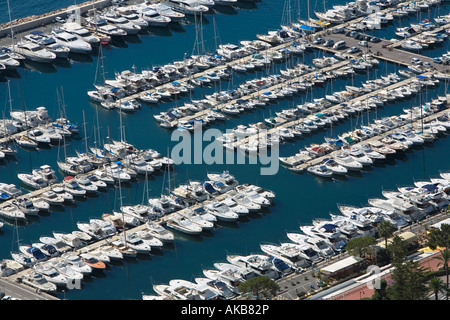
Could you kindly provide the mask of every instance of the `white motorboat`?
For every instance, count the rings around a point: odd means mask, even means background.
[[[26,219],[25,213],[22,211],[16,206],[11,204],[8,204],[0,208],[0,216],[11,221],[25,221]]]
[[[360,170],[363,168],[363,164],[355,160],[347,154],[343,152],[339,152],[334,155],[333,154],[333,159],[339,164],[343,166],[349,170]]]
[[[234,194],[231,199],[238,203],[239,204],[244,206],[251,212],[257,212],[261,210],[261,205],[257,204],[252,201],[244,194]]]
[[[158,3],[150,4],[149,7],[155,9],[159,14],[163,16],[168,17],[173,21],[179,21],[185,17],[185,14],[181,12],[175,11],[168,5],[163,2],[156,2]]]
[[[237,202],[230,198],[227,198],[223,200],[220,202],[227,206],[230,210],[236,213],[241,216],[247,215],[249,213],[249,209],[246,206],[238,204]]]
[[[46,135],[42,130],[35,128],[36,129],[32,129],[27,132],[27,137],[32,140],[39,144],[47,145],[51,143],[51,139],[50,136]]]
[[[18,199],[14,199],[12,202],[13,205],[17,206],[17,208],[27,215],[33,216],[37,216],[39,211],[34,205],[32,201],[28,198],[16,198]]]
[[[306,235],[313,236],[317,236],[328,239],[332,241],[341,237],[341,234],[339,229],[337,225],[327,221],[324,221],[316,225],[310,226],[300,226],[300,230],[306,234]]]
[[[20,174],[20,172],[17,176],[24,184],[34,189],[41,189],[47,186],[47,184],[45,180],[40,175],[28,174]]]
[[[82,260],[80,256],[77,255],[72,253],[69,253],[62,256],[63,261],[67,263],[74,270],[83,274],[83,275],[87,275],[91,274],[93,270],[92,267],[87,264]]]
[[[62,24],[60,28],[65,31],[74,35],[80,39],[84,40],[85,41],[91,45],[99,45],[100,43],[100,39],[92,34],[90,31],[79,24],[75,22],[67,22],[63,24]]]
[[[43,47],[38,44],[34,43],[30,41],[23,41],[13,45],[11,49],[12,51],[22,55],[27,59],[37,62],[46,63],[50,63],[54,61],[56,57],[56,54]]]
[[[202,207],[206,208],[204,209],[214,215],[218,220],[223,221],[236,221],[239,217],[239,215],[228,208],[224,203],[220,202],[213,202],[206,204]]]
[[[146,5],[142,5],[138,6],[136,5],[135,13],[136,11],[140,16],[143,19],[147,22],[149,26],[158,27],[165,27],[172,21],[170,17],[162,15],[162,14],[155,9],[152,8]]]
[[[47,257],[52,258],[60,256],[61,253],[58,251],[56,247],[50,244],[46,244],[39,242],[37,243],[33,243],[32,246],[37,248],[41,250]]]
[[[50,197],[47,197],[48,201],[51,202],[54,197],[56,200],[56,202],[60,202],[58,201],[59,199],[57,198],[60,197],[62,198],[64,202],[69,202],[69,203],[74,201],[73,195],[70,193],[65,191],[64,186],[59,184],[54,184],[56,185],[52,185],[50,191],[51,191],[58,196],[58,197],[55,198],[54,196],[50,194]]]
[[[110,245],[103,245],[105,246],[101,246],[98,250],[99,250],[110,258],[110,260],[122,260],[124,257],[121,251],[116,248],[115,248]]]
[[[196,235],[200,234],[203,230],[202,228],[188,219],[183,217],[171,217],[166,223],[167,227],[177,231],[182,232],[187,234]]]
[[[207,12],[209,9],[208,7],[203,5],[199,5],[197,0],[167,0],[163,2],[172,8],[173,10],[181,12],[184,14],[190,15],[194,15]]]
[[[314,165],[307,168],[307,172],[321,177],[325,177],[327,178],[332,177],[333,173],[327,166],[319,164],[320,165]]]
[[[58,178],[57,178],[54,170],[48,165],[43,165],[38,168],[34,169],[33,168],[32,174],[36,176],[41,176],[48,186],[52,185],[58,182]]]
[[[0,198],[3,200],[9,200],[10,198],[14,198],[19,196],[22,195],[22,192],[16,185],[12,184],[4,183],[0,183],[0,194],[1,192]]]
[[[222,297],[226,299],[230,299],[236,297],[237,293],[230,288],[225,282],[216,279],[204,278],[195,278],[195,282],[200,285],[209,287],[210,288],[215,291]]]
[[[373,164],[373,160],[360,149],[360,147],[354,146],[353,147],[347,148],[342,148],[343,151],[347,154],[353,159],[365,166],[368,166]]]
[[[57,232],[53,232],[53,235],[55,239],[66,244],[68,246],[72,248],[79,248],[84,246],[84,244],[79,237],[76,236],[72,234],[68,234]],[[43,242],[41,238],[41,242]]]
[[[82,197],[86,195],[86,190],[80,187],[80,186],[75,180],[73,176],[68,176],[64,178],[63,182],[64,190],[74,196]]]
[[[126,32],[126,34],[137,34],[142,28],[138,25],[135,24],[131,22],[120,14],[112,10],[109,11],[100,17],[104,19],[112,26],[114,26]]]
[[[36,272],[40,273],[47,281],[56,285],[57,286],[65,286],[68,284],[68,280],[66,276],[62,274],[55,268],[50,264],[46,263],[47,264],[36,264],[33,268]]]
[[[14,138],[14,139],[17,144],[22,147],[27,148],[34,148],[38,147],[38,143],[31,139],[26,135],[19,135]]]
[[[84,274],[76,270],[62,259],[56,258],[58,259],[51,259],[50,262],[53,267],[61,274],[66,277],[69,281],[81,280],[84,278]]]
[[[86,41],[68,32],[67,32],[60,28],[53,28],[52,32],[53,36],[56,40],[56,42],[65,47],[69,48],[72,53],[89,54],[92,50],[92,46]]]
[[[268,260],[269,258],[268,256],[261,254],[252,254],[247,256],[235,255],[227,255],[227,259],[230,263],[235,265],[239,267],[249,268],[254,271],[259,275],[268,277],[274,280],[279,278],[279,272],[273,268],[273,264]]]
[[[42,274],[38,272],[32,271],[24,276],[22,280],[23,282],[24,283],[44,292],[54,292],[58,289],[57,288],[56,284],[53,283],[48,281]]]
[[[78,176],[75,176],[74,180],[75,180],[80,187],[86,191],[86,193],[94,194],[98,192],[98,187],[87,178]]]
[[[159,239],[164,242],[171,243],[174,241],[174,234],[170,231],[165,228],[160,224],[150,220],[149,219],[146,223],[146,227],[147,227],[149,233],[153,236]]]
[[[151,251],[151,245],[142,239],[135,233],[131,233],[126,235],[126,244],[131,248],[137,251],[138,254],[149,254]]]
[[[198,225],[199,226],[204,230],[212,230],[214,227],[214,223],[205,219],[204,219],[202,215],[194,211],[188,210],[183,210],[178,212],[178,214],[188,219],[193,223]]]
[[[13,58],[15,57],[7,52],[1,51],[0,52],[0,63],[6,66],[6,70],[13,70],[18,69],[16,68],[20,66],[20,61],[16,59]]]
[[[325,166],[334,174],[340,175],[344,175],[348,173],[348,169],[345,167],[339,164],[333,159],[325,158],[322,163]]]

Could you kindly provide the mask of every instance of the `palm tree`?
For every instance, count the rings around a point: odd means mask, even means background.
[[[384,238],[385,242],[385,247],[387,250],[388,245],[387,242],[389,237],[391,237],[395,230],[394,226],[388,221],[384,220],[377,226],[377,230],[380,237]]]
[[[448,292],[449,287],[449,270],[450,256],[450,252],[448,248],[444,248],[446,249],[441,250],[441,256],[436,258],[441,261],[444,269],[446,273],[446,288]],[[448,293],[446,295],[448,301]],[[442,264],[440,263],[439,263],[438,266]]]
[[[441,291],[442,293],[446,292],[446,287],[443,281],[438,277],[435,277],[430,280],[429,287],[431,289],[435,296],[435,300],[438,300],[438,295]]]

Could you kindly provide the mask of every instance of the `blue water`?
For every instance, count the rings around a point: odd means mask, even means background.
[[[190,280],[202,275],[202,269],[213,268],[213,262],[225,262],[227,254],[260,253],[259,244],[265,242],[277,243],[287,240],[286,231],[299,231],[298,226],[311,223],[312,218],[328,218],[330,212],[337,212],[337,202],[365,206],[368,198],[381,196],[381,189],[393,189],[401,185],[410,185],[416,180],[427,179],[450,169],[449,161],[450,139],[443,137],[432,144],[406,153],[340,180],[323,180],[307,174],[294,174],[281,167],[276,176],[261,176],[259,165],[179,165],[175,169],[172,185],[206,178],[207,172],[229,170],[242,183],[253,183],[274,191],[277,195],[274,205],[260,216],[255,215],[234,224],[219,225],[217,229],[200,237],[177,237],[174,247],[164,248],[161,253],[115,264],[103,272],[94,274],[83,282],[83,289],[57,293],[59,297],[77,300],[141,299],[142,292],[152,294],[152,284],[166,283],[175,278]],[[93,146],[99,122],[101,139],[119,138],[120,117],[116,111],[104,110],[89,102],[86,92],[93,88],[98,57],[94,54],[88,57],[73,57],[72,61],[46,67],[29,63],[10,79],[14,109],[33,109],[41,105],[46,106],[51,116],[56,117],[59,109],[57,90],[64,99],[68,119],[81,124],[85,113],[88,145]],[[106,78],[113,79],[114,73],[135,67],[137,71],[150,67],[182,59],[185,53],[192,54],[195,38],[195,27],[192,21],[186,21],[180,26],[174,26],[167,30],[150,30],[148,34],[128,38],[103,52]],[[283,14],[284,0],[263,1],[253,6],[243,3],[236,9],[224,9],[205,16],[202,23],[206,49],[213,50],[216,39],[220,43],[235,43],[256,38],[256,34],[276,29],[284,18]],[[20,225],[17,230],[21,244],[29,244],[38,240],[40,236],[50,236],[53,231],[70,232],[76,229],[76,222],[100,216],[118,207],[119,190],[111,187],[108,191],[78,202],[73,206],[41,216],[26,225]],[[153,148],[165,154],[176,143],[171,141],[170,131],[160,128],[154,120],[153,115],[189,100],[186,96],[178,101],[151,106],[144,105],[136,114],[122,116],[127,141],[142,149]],[[246,124],[261,121],[275,112],[343,88],[350,84],[358,85],[362,82],[398,70],[398,66],[381,62],[379,68],[351,79],[336,81],[314,89],[312,93],[280,101],[264,109],[254,111],[214,127],[223,130],[241,123]],[[323,137],[348,131],[363,121],[371,121],[377,117],[401,113],[403,109],[446,93],[445,85],[441,85],[414,98],[385,106],[360,118],[352,118],[337,126],[281,146],[280,155],[291,155],[306,144],[323,142]],[[0,164],[0,181],[20,185],[16,173],[29,171],[43,164],[49,164],[56,169],[56,160],[64,154],[63,148],[53,147],[47,150],[27,151],[20,149],[15,161],[7,160]],[[72,1],[40,1],[11,1],[13,19],[72,5]],[[10,250],[17,250],[16,228],[6,224],[0,232],[0,258],[10,258]],[[195,89],[192,98],[199,98],[220,89],[231,88],[249,78],[265,76],[265,71],[242,76],[235,76],[232,82],[223,82],[217,87]],[[141,181],[122,186],[123,204],[142,203],[145,183]],[[163,172],[148,181],[150,197],[158,197],[167,185],[167,176]],[[6,81],[0,84],[0,99],[4,104],[2,111],[8,117],[9,109]],[[76,150],[84,150],[84,140],[80,139],[67,142],[65,152],[70,155]],[[319,52],[311,52],[294,60],[309,64],[313,58],[324,55]],[[441,55],[440,50],[449,50],[447,41],[437,52],[423,52],[431,56]],[[323,2],[311,2],[311,10],[323,10]],[[299,16],[307,18],[306,4],[302,1]],[[0,21],[8,21],[6,11],[0,6]],[[276,72],[285,65],[280,63],[268,72]],[[443,14],[449,10],[447,6],[441,8],[439,14]],[[333,1],[333,4],[342,4],[346,1]],[[298,15],[297,6],[292,14]],[[392,31],[395,26],[391,25],[388,30]]]

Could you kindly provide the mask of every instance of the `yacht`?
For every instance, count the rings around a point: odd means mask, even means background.
[[[27,215],[33,216],[37,216],[39,211],[34,205],[32,201],[30,199],[26,198],[17,198],[16,200],[15,198],[12,202],[13,205],[17,206],[17,208]]]
[[[204,230],[212,230],[214,227],[214,223],[205,219],[204,219],[202,215],[192,210],[182,210],[184,211],[179,211],[177,214],[188,219],[193,223],[198,225],[199,226]]]
[[[81,253],[79,256],[83,262],[94,270],[103,270],[106,268],[106,264],[103,262],[97,259],[93,254],[89,253]]]
[[[87,275],[91,274],[93,270],[92,267],[82,260],[80,256],[77,255],[72,253],[69,253],[62,256],[63,261],[69,265],[74,270],[83,274],[83,275]]]
[[[0,183],[0,187],[1,199],[5,200],[9,200],[11,198],[15,198],[23,194],[22,193],[22,192],[16,185],[12,184],[4,183]]]
[[[198,4],[198,0],[165,0],[163,3],[171,7],[173,10],[181,12],[184,14],[190,15],[194,15],[207,12],[210,9],[206,6]]]
[[[296,244],[285,243],[281,245],[267,244],[261,244],[260,246],[262,251],[267,254],[274,257],[281,259],[287,263],[292,269],[296,270],[300,270],[305,269],[310,266],[310,259],[299,250]]]
[[[69,193],[73,196],[78,197],[82,197],[86,195],[86,190],[80,187],[80,185],[75,181],[73,176],[68,176],[64,178],[63,182],[64,190]]]
[[[68,32],[67,32],[60,28],[54,28],[52,31],[53,36],[56,40],[56,42],[65,47],[69,48],[71,53],[89,54],[92,50],[92,46],[87,42]]]
[[[65,262],[61,259],[58,258],[54,259],[50,259],[49,264],[55,268],[58,272],[64,276],[70,281],[74,281],[78,280],[81,281],[84,277],[83,273],[80,272],[71,267],[68,263]]]
[[[314,221],[314,226],[300,226],[300,230],[307,235],[312,236],[316,236],[323,237],[329,240],[330,241],[332,241],[341,237],[341,234],[339,229],[337,225],[331,222],[325,220],[320,222]]]
[[[203,230],[202,228],[188,219],[183,217],[171,217],[171,218],[167,220],[166,225],[167,227],[180,232],[193,235],[197,235],[201,233]]]
[[[51,52],[55,54],[57,58],[67,58],[70,52],[69,48],[61,45],[53,36],[49,35],[45,35],[42,31],[36,30],[27,35],[24,36],[25,39],[32,42],[37,44]]]
[[[149,254],[151,251],[151,245],[146,241],[145,241],[139,237],[136,233],[126,234],[126,244],[131,248],[137,251],[138,254]]]
[[[50,264],[36,264],[33,268],[36,272],[40,273],[47,281],[56,285],[57,286],[64,287],[68,284],[68,280],[67,277],[62,274],[55,268]]]
[[[160,224],[150,220],[146,221],[146,226],[150,234],[155,237],[166,243],[172,243],[174,240],[174,234],[170,231],[165,228]]]
[[[27,59],[37,62],[46,63],[50,63],[54,61],[56,57],[55,53],[51,52],[47,49],[42,47],[38,44],[34,43],[30,41],[22,41],[12,46],[12,51],[19,54],[23,55]]]
[[[80,39],[85,41],[91,45],[99,45],[100,43],[100,39],[92,34],[90,31],[79,24],[75,22],[67,22],[63,24],[62,24],[60,28],[65,31],[74,35]]]
[[[105,19],[111,26],[115,26],[119,29],[123,30],[128,34],[137,34],[141,29],[142,28],[138,25],[134,24],[120,14],[111,10],[111,11],[106,12],[101,18]]]
[[[37,176],[41,176],[48,186],[49,186],[58,182],[58,178],[57,178],[54,170],[48,165],[43,165],[36,169],[33,169],[32,174]]]
[[[16,68],[20,66],[20,61],[16,59],[14,59],[14,56],[4,51],[0,51],[0,63],[4,65],[7,71],[8,70],[13,70],[18,69]]]
[[[16,176],[26,185],[34,189],[41,189],[47,186],[47,182],[44,180],[42,176],[33,174],[22,174],[20,173]]]
[[[78,176],[75,176],[74,180],[75,180],[82,189],[86,190],[86,193],[94,194],[98,192],[98,187],[87,178]]]
[[[205,278],[201,278],[199,277],[194,279],[197,284],[204,286],[202,287],[207,287],[217,292],[219,296],[224,298],[225,299],[231,299],[237,296],[237,293],[233,290],[224,282],[217,279]],[[204,291],[201,288],[200,291]]]
[[[349,170],[360,170],[364,167],[362,163],[355,160],[347,154],[343,152],[339,152],[333,156],[333,159],[339,164],[343,166]]]
[[[161,15],[170,18],[173,22],[179,21],[185,17],[185,14],[181,12],[175,11],[167,4],[164,2],[156,2],[158,3],[150,4],[149,7],[153,9],[154,9]]]
[[[206,204],[202,207],[206,208],[204,209],[214,215],[218,220],[223,221],[236,221],[239,217],[239,215],[235,212],[231,210],[224,203],[220,202],[212,202],[207,204]]]
[[[372,165],[373,163],[373,159],[371,158],[362,151],[360,147],[356,146],[352,146],[354,147],[346,148],[342,148],[343,151],[353,159],[358,162],[362,164],[364,166]]]
[[[169,281],[169,286],[175,288],[184,288],[188,291],[195,293],[199,300],[215,300],[219,299],[219,291],[203,283],[197,284],[199,283],[195,283],[185,280],[177,279],[173,279]]]
[[[156,9],[152,9],[152,8],[146,5],[139,5],[141,6],[136,6],[135,12],[136,12],[147,22],[149,26],[158,27],[165,27],[171,22],[171,18],[170,18],[159,13]]]
[[[242,268],[248,268],[252,270],[257,274],[261,276],[265,276],[274,280],[278,279],[280,275],[273,267],[273,264],[268,260],[269,258],[268,256],[260,254],[252,254],[247,256],[235,255],[227,255],[228,262]]]
[[[307,168],[307,172],[321,177],[325,177],[327,178],[332,177],[333,173],[327,166],[319,164],[320,165],[316,165],[310,166]]]
[[[34,271],[32,271],[24,276],[22,280],[23,282],[24,283],[29,285],[44,292],[54,292],[58,289],[57,288],[56,284],[53,283],[48,281],[47,280],[41,273]]]

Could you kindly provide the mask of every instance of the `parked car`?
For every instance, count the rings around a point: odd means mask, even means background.
[[[332,39],[328,39],[324,44],[325,47],[330,47],[334,45],[334,40]]]
[[[346,46],[346,42],[342,40],[343,41],[339,41],[333,45],[333,49],[339,50],[345,48]]]
[[[423,65],[424,66],[429,68],[433,68],[433,65],[429,62],[424,62]]]
[[[354,46],[347,50],[347,53],[351,53],[350,54],[359,52],[360,51],[362,50],[358,47],[356,46]]]
[[[414,57],[411,59],[411,63],[417,65],[422,65],[423,62],[418,58]]]
[[[381,41],[381,39],[377,37],[372,37],[370,40],[370,42],[377,43]]]
[[[363,47],[368,47],[368,42],[365,40],[361,40],[363,41],[359,41],[358,44]]]
[[[325,42],[325,40],[324,39],[319,37],[320,38],[315,39],[313,43],[316,44],[321,44]]]

